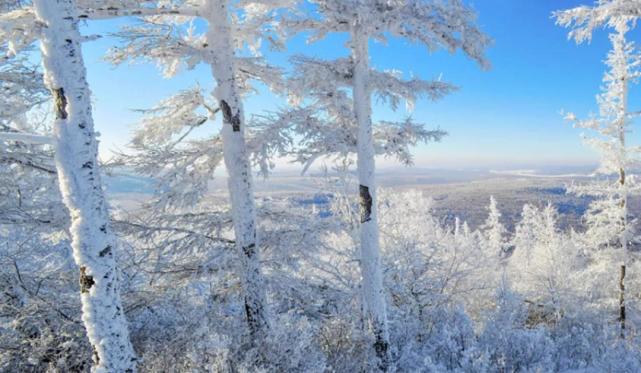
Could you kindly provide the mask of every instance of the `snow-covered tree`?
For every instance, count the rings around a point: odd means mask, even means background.
[[[3,15],[2,22],[3,40],[9,40],[9,50],[13,54],[30,45],[36,38],[40,39],[45,83],[54,99],[54,110],[56,118],[53,125],[56,171],[62,196],[71,216],[71,235],[74,258],[80,269],[80,284],[83,318],[88,337],[94,351],[94,369],[109,371],[134,371],[136,367],[135,356],[129,340],[128,331],[120,298],[119,280],[114,255],[117,240],[111,229],[98,168],[97,147],[92,118],[90,96],[80,44],[84,40],[78,29],[79,15],[74,0],[55,1],[33,1],[33,7],[14,9]]]
[[[530,309],[529,324],[535,324],[541,322],[555,322],[563,312],[568,312],[568,307],[577,303],[573,296],[575,289],[580,287],[576,278],[576,273],[582,269],[578,267],[578,247],[568,235],[561,233],[557,226],[558,215],[555,208],[550,204],[540,209],[534,206],[527,204],[523,206],[521,219],[516,226],[513,242],[514,250],[507,263],[507,272],[515,290],[524,296]]]
[[[481,245],[488,255],[493,255],[502,258],[508,254],[507,239],[506,235],[507,231],[501,220],[502,215],[497,205],[495,198],[491,195],[489,204],[487,208],[488,215],[484,223],[480,228],[480,233]]]
[[[264,282],[259,266],[260,258],[260,246],[256,232],[256,217],[250,156],[243,106],[243,95],[252,89],[251,80],[256,79],[270,86],[278,86],[281,72],[266,64],[258,54],[261,40],[278,9],[293,3],[289,0],[279,1],[255,0],[251,1],[203,0],[188,2],[176,2],[167,15],[143,19],[140,24],[126,27],[117,34],[125,45],[112,49],[107,58],[117,65],[130,59],[152,61],[160,65],[166,77],[174,76],[183,67],[192,68],[201,63],[207,64],[216,83],[211,99],[197,89],[183,92],[161,103],[159,107],[149,112],[153,118],[145,121],[143,131],[151,131],[151,135],[140,134],[135,140],[135,146],[142,151],[137,168],[147,174],[159,177],[163,180],[172,180],[163,201],[169,205],[187,205],[202,195],[217,166],[223,160],[228,174],[228,184],[235,235],[235,243],[242,265],[240,269],[245,300],[246,319],[251,333],[259,337],[264,336],[269,327]],[[187,135],[190,130],[212,120],[219,111],[222,115],[221,130],[207,139],[186,144],[189,140]],[[202,32],[193,24],[195,17],[208,22],[208,28]],[[158,1],[155,8],[162,10],[164,2]]]
[[[312,0],[315,11],[307,16],[295,17],[283,23],[288,32],[311,31],[310,41],[322,39],[329,33],[341,32],[349,35],[348,45],[351,51],[350,58],[327,62],[299,57],[298,68],[303,79],[302,89],[293,92],[301,103],[305,96],[311,96],[326,113],[325,121],[340,120],[328,130],[323,130],[318,120],[311,120],[307,126],[325,132],[321,138],[312,132],[307,132],[310,142],[321,145],[322,153],[317,150],[301,157],[305,163],[326,152],[333,154],[344,154],[355,150],[359,177],[361,270],[363,279],[362,291],[367,321],[376,341],[374,345],[382,370],[388,369],[390,362],[386,309],[381,270],[375,180],[376,131],[371,118],[371,96],[378,93],[380,98],[388,101],[394,109],[402,98],[411,102],[418,97],[439,98],[453,89],[450,85],[440,82],[426,82],[416,79],[404,82],[397,74],[376,72],[370,66],[369,44],[371,40],[385,42],[389,36],[404,38],[424,45],[430,50],[445,49],[452,52],[460,49],[483,66],[487,65],[482,52],[490,40],[474,25],[475,13],[459,1],[360,1]],[[410,120],[402,124],[384,123],[384,128],[390,129],[396,127],[395,131],[382,131],[382,136],[401,133],[397,138],[382,142],[390,148],[378,152],[402,154],[407,145],[420,140],[440,138],[443,133],[420,131]]]
[[[619,250],[620,275],[619,280],[619,316],[622,337],[625,331],[626,308],[625,303],[625,281],[628,258],[628,245],[634,235],[633,222],[629,221],[628,206],[629,195],[639,191],[634,176],[630,175],[631,168],[639,162],[639,152],[637,147],[631,147],[626,140],[631,130],[632,119],[639,114],[630,111],[628,101],[630,86],[641,76],[639,70],[641,59],[632,42],[628,41],[626,35],[635,24],[637,16],[619,13],[620,7],[637,2],[619,1],[601,1],[593,8],[583,7],[555,13],[558,24],[575,28],[569,35],[578,42],[589,40],[596,25],[606,24],[614,30],[609,36],[612,47],[606,59],[608,70],[604,75],[602,92],[597,98],[600,115],[581,121],[572,113],[566,114],[566,119],[572,121],[576,127],[592,131],[596,135],[586,138],[586,142],[601,154],[601,164],[596,173],[604,175],[604,180],[585,185],[575,186],[570,190],[578,194],[591,195],[599,198],[591,204],[587,220],[591,244],[599,248],[612,247]]]

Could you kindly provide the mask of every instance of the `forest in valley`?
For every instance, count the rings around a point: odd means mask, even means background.
[[[384,105],[392,112],[433,104],[465,87],[465,81],[425,80],[406,71],[377,69],[370,47],[397,39],[422,47],[425,60],[438,50],[467,58],[480,74],[493,67],[487,53],[494,41],[479,24],[473,4],[460,0],[0,0],[0,372],[641,372],[641,239],[629,203],[638,193],[639,146],[635,145],[633,123],[640,113],[633,97],[641,74],[641,54],[632,40],[641,12],[640,0],[597,0],[549,14],[550,21],[566,31],[569,41],[590,49],[593,35],[607,35],[610,49],[601,66],[602,90],[596,93],[596,113],[561,113],[599,154],[600,164],[592,176],[559,189],[589,202],[577,225],[567,225],[555,204],[539,201],[523,204],[516,220],[507,222],[495,197],[486,202],[483,223],[472,227],[459,217],[445,221],[434,214],[434,200],[422,191],[380,187],[375,163],[384,157],[411,167],[416,146],[447,140],[448,123],[426,124],[399,113],[397,120],[381,120],[372,113],[374,105]],[[141,118],[128,136],[128,146],[107,159],[99,151],[91,88],[82,46],[101,38],[113,44],[102,58],[111,65],[150,64],[157,68],[157,79],[169,79],[201,67],[203,83],[177,90],[154,106],[137,110]],[[256,192],[256,179],[268,183],[283,158],[295,163],[303,173],[323,162],[325,168],[315,194],[304,198],[284,193],[267,197]],[[112,203],[104,181],[118,172],[148,180],[151,194],[132,207]],[[248,99],[268,89],[288,104],[258,114],[244,109]],[[291,55],[285,64],[266,57],[265,50],[286,53],[290,39],[303,36],[309,53]],[[341,34],[341,58],[319,58],[314,49],[331,35]],[[120,26],[101,35],[84,33],[86,25],[116,20]],[[224,195],[212,195],[212,179],[226,178]],[[120,81],[121,90],[146,90]]]

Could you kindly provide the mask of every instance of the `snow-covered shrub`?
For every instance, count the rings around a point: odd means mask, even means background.
[[[329,371],[342,372],[355,372],[360,370],[371,357],[368,336],[363,333],[362,329],[352,323],[347,319],[338,317],[334,317],[321,322],[321,326],[317,336],[320,347],[326,358],[327,367]]]
[[[397,321],[392,323],[393,329],[392,340],[398,351],[397,367],[398,371],[483,371],[486,364],[484,355],[477,347],[477,340],[472,320],[465,313],[461,307],[439,307],[426,310],[424,316],[428,323],[424,324],[413,323],[409,320],[404,320],[404,325]]]
[[[467,312],[476,318],[488,307],[487,300],[490,299],[498,283],[497,269],[499,264],[499,255],[493,250],[485,251],[478,239],[478,234],[469,231],[466,224],[450,227],[442,225],[432,214],[432,200],[419,191],[396,192],[380,190],[381,232],[386,285],[391,297],[390,305],[398,307],[401,302],[414,310],[410,311],[405,307],[404,312],[412,312],[416,315],[419,309],[429,306],[463,304]]]
[[[519,293],[528,305],[529,313],[527,322],[530,326],[542,323],[550,324],[555,322],[564,313],[570,312],[580,297],[576,290],[582,286],[576,274],[583,265],[580,247],[569,235],[560,232],[557,227],[557,212],[551,204],[542,209],[529,205],[524,205],[521,219],[516,226],[515,233],[512,241],[514,249],[506,264],[506,268],[513,290]]]
[[[0,235],[11,239],[0,244],[0,371],[83,371],[88,369],[91,357],[91,351],[84,328],[80,320],[80,303],[75,266],[71,257],[71,251],[66,240],[57,239],[46,233],[46,227],[0,227]]]
[[[526,328],[526,322],[528,314],[526,306],[522,299],[504,284],[499,288],[496,299],[496,309],[488,315],[483,329],[479,336],[479,348],[484,351],[490,371],[510,372],[525,371],[551,371],[553,366],[552,355],[554,348],[553,342],[549,337],[548,333],[542,326],[531,329]]]
[[[595,372],[613,372],[632,373],[641,371],[641,353],[637,344],[631,344],[619,341],[612,344],[596,362],[591,370]]]
[[[593,366],[607,351],[606,347],[610,340],[605,332],[603,325],[594,322],[596,315],[587,312],[580,315],[564,315],[550,330],[550,336],[554,343],[554,360],[557,370],[561,371],[573,369],[582,369]]]
[[[254,348],[248,351],[241,351],[243,361],[238,366],[239,371],[248,373],[260,371],[269,372],[324,372],[326,368],[325,357],[316,337],[317,332],[312,324],[305,318],[291,312],[289,313],[281,314],[274,318],[271,330],[266,344]]]
[[[141,365],[141,371],[150,372],[164,371],[169,372],[195,371],[210,372],[224,372],[229,363],[230,338],[216,332],[215,316],[202,300],[184,293],[180,294],[165,294],[168,298],[154,303],[146,305],[138,312],[130,313],[131,321],[130,325],[132,341],[140,357]]]

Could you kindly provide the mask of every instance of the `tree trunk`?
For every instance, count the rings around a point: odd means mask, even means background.
[[[622,339],[625,338],[626,309],[625,304],[625,285],[624,281],[626,273],[626,264],[622,264],[620,270],[620,279],[619,283],[620,295],[619,301],[620,311],[619,309],[620,317],[620,329],[621,327],[620,336]]]
[[[118,276],[114,255],[116,238],[111,229],[98,168],[97,149],[88,84],[81,52],[77,13],[73,0],[33,0],[38,20],[45,25],[41,41],[42,58],[45,74],[45,83],[51,91],[55,101],[54,137],[56,144],[56,165],[61,193],[71,217],[70,232],[74,258],[80,269],[80,285],[83,321],[94,352],[94,371],[107,372],[135,372],[135,356],[129,340],[128,330],[121,303]]]
[[[627,257],[627,193],[625,183],[625,171],[623,167],[620,170],[620,180],[619,180],[621,191],[621,207],[622,231],[619,238],[620,244],[622,251],[622,257],[620,270],[619,289],[619,309],[620,333],[621,339],[625,338],[626,309],[625,302],[625,281]],[[626,146],[623,127],[620,132],[620,137],[621,145]]]
[[[372,128],[371,111],[371,96],[369,86],[369,66],[368,37],[357,24],[352,31],[352,57],[354,65],[353,82],[353,96],[355,117],[358,125],[357,150],[357,162],[359,185],[360,209],[360,238],[361,254],[360,265],[362,277],[362,293],[366,317],[375,339],[374,347],[379,360],[379,367],[382,371],[386,371],[390,365],[389,342],[385,298],[383,287],[378,231],[375,174],[375,157]]]
[[[627,193],[625,164],[621,164],[619,171],[619,183],[621,203],[621,231],[619,239],[622,252],[621,254],[622,258],[621,262],[619,288],[620,293],[619,298],[619,309],[620,333],[621,339],[625,338],[626,307],[625,304],[625,275],[627,260],[628,239],[627,232],[627,215],[628,211],[627,204]],[[618,120],[619,134],[619,145],[624,152],[626,148],[626,143],[625,132],[627,120],[627,111],[628,89],[627,74],[621,78],[623,86],[621,93],[621,107]],[[624,46],[618,43],[614,48],[621,48]]]
[[[223,117],[222,131],[224,159],[228,174],[228,187],[230,195],[237,251],[241,257],[241,277],[247,323],[254,340],[258,341],[265,336],[269,327],[263,277],[260,270],[259,249],[256,233],[256,217],[251,166],[244,136],[245,128],[243,108],[236,81],[234,61],[234,53],[227,0],[210,0],[207,6],[209,26],[207,40],[210,49],[212,73],[218,84],[213,94],[219,104]]]

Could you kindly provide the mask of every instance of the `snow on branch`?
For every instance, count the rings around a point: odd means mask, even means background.
[[[148,20],[137,26],[127,26],[114,35],[123,41],[124,45],[110,49],[105,59],[111,63],[118,65],[130,60],[137,60],[156,63],[165,77],[174,77],[184,65],[187,69],[192,69],[205,59],[204,50],[207,44],[203,35],[197,35],[189,30],[185,33],[182,29],[171,23],[155,23]]]
[[[330,100],[337,90],[351,87],[353,76],[353,61],[349,58],[342,58],[331,61],[327,61],[315,58],[303,56],[294,56],[291,60],[295,67],[294,75],[288,82],[290,96],[292,96],[293,102],[300,102],[305,95],[318,97],[325,96]],[[454,85],[440,80],[427,81],[416,78],[408,80],[403,80],[399,71],[388,71],[382,72],[372,69],[369,73],[369,84],[371,89],[380,101],[389,105],[393,110],[397,110],[401,100],[405,100],[407,108],[411,110],[418,99],[425,98],[432,100],[438,100],[458,89]]]
[[[48,90],[44,87],[42,74],[38,67],[29,62],[27,55],[21,55],[16,57],[10,58],[0,63],[0,89],[3,93],[0,97],[0,123],[10,122],[22,117],[33,108],[45,102],[49,96]]]
[[[284,157],[293,157],[294,161],[303,165],[303,174],[317,159],[327,157],[337,159],[345,158],[355,154],[357,150],[357,136],[358,128],[353,116],[334,115],[339,111],[328,107],[318,112],[318,107],[308,106],[255,117],[252,126],[257,131],[253,138],[265,140],[252,142],[255,163],[265,164],[266,160],[277,156]],[[431,130],[407,117],[403,122],[383,121],[374,124],[374,146],[376,155],[394,157],[404,165],[414,164],[410,148],[421,143],[440,141],[447,133],[439,129]]]
[[[101,19],[105,19],[121,17],[138,17],[159,16],[163,15],[172,16],[195,17],[200,15],[199,7],[190,5],[184,1],[133,0],[77,0],[79,11],[79,18]]]
[[[385,35],[380,30],[385,30],[396,36],[405,38],[411,41],[420,43],[426,46],[431,50],[443,49],[453,52],[460,49],[469,57],[485,68],[489,68],[490,64],[485,57],[484,52],[487,46],[491,43],[491,39],[480,31],[476,23],[477,16],[475,11],[464,5],[462,1],[456,0],[436,1],[411,0],[394,3],[389,2],[376,8],[377,12],[372,12],[364,18],[374,37],[386,41]]]
[[[393,1],[376,1],[312,0],[312,4],[316,5],[321,18],[293,16],[287,17],[282,21],[282,27],[291,33],[310,32],[308,43],[322,39],[328,34],[334,32],[349,32],[356,21],[364,29],[364,33],[376,40],[386,42],[389,35],[402,38],[424,45],[431,51],[443,49],[453,52],[460,49],[484,68],[489,68],[489,63],[485,57],[484,50],[491,43],[491,39],[481,32],[475,24],[477,16],[475,12],[458,0],[429,1],[421,0]]]
[[[132,141],[133,146],[140,146],[147,144],[167,145],[180,142],[188,133],[192,129],[201,126],[213,116],[217,110],[213,109],[213,112],[203,114],[203,110],[209,106],[206,101],[199,86],[196,86],[190,89],[184,90],[169,98],[163,100],[157,105],[151,109],[143,110],[139,110],[144,114],[139,127],[135,132]]]
[[[381,72],[373,70],[370,73],[370,85],[376,96],[384,103],[388,103],[393,110],[397,110],[401,99],[406,101],[407,110],[412,110],[417,99],[425,97],[433,101],[440,99],[457,90],[455,86],[439,80],[431,81],[427,81],[415,78],[408,80],[401,79],[401,73],[397,71],[391,71]]]
[[[14,56],[35,42],[39,36],[42,28],[42,24],[36,20],[35,14],[31,6],[0,13],[0,50],[7,49],[6,56]]]
[[[594,6],[580,6],[570,9],[553,12],[553,17],[558,25],[571,29],[567,37],[574,40],[578,43],[590,42],[595,29],[603,27],[617,28],[624,24],[637,19],[641,16],[641,3],[636,0],[597,0]]]
[[[190,89],[184,90],[162,101],[154,108],[141,111],[144,115],[131,141],[132,154],[120,154],[112,164],[129,166],[141,174],[151,177],[156,181],[157,205],[161,208],[192,205],[203,196],[214,173],[223,160],[221,136],[215,135],[200,139],[194,139],[189,137],[194,129],[211,122],[219,109],[207,102],[199,85]]]
[[[47,145],[55,145],[55,141],[53,137],[34,134],[25,133],[17,132],[0,132],[0,140],[5,141],[16,141],[21,142],[26,144]]]
[[[235,57],[235,63],[239,78],[239,87],[243,93],[249,92],[253,90],[250,80],[257,80],[262,82],[273,91],[279,93],[283,93],[287,90],[283,78],[283,70],[280,68],[266,63],[264,58],[260,57]]]
[[[208,189],[208,184],[215,172],[222,162],[222,142],[219,136],[215,136],[200,140],[189,140],[182,146],[157,146],[152,144],[136,145],[136,154],[120,154],[118,163],[131,167],[140,174],[154,178],[156,185],[156,199],[154,203],[161,209],[172,207],[184,207],[194,205],[203,197]]]
[[[350,58],[341,58],[331,61],[310,57],[298,55],[291,58],[291,61],[295,68],[293,76],[288,82],[289,94],[296,98],[301,100],[303,95],[329,94],[341,88],[345,88],[350,87],[353,77],[353,64]]]
[[[413,156],[410,147],[418,145],[419,143],[438,142],[448,134],[444,130],[438,129],[430,130],[426,129],[424,124],[414,122],[408,117],[402,122],[381,121],[374,127],[374,134],[376,154],[381,154],[387,156],[394,156],[398,161],[407,166],[413,165]]]

